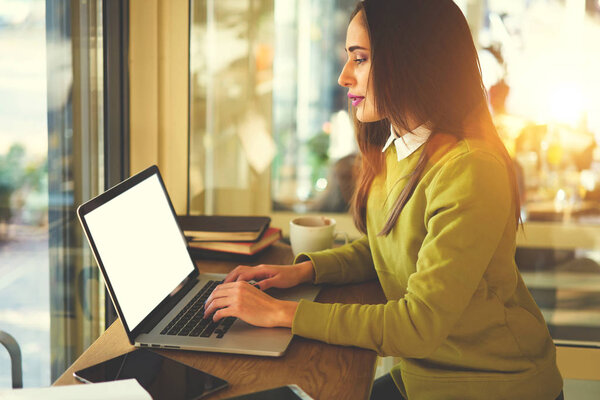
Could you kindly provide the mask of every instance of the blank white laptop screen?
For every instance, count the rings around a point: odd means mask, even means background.
[[[92,211],[84,217],[128,326],[131,331],[164,299],[168,296],[195,267],[187,251],[185,242],[183,238],[157,175],[153,175]]]

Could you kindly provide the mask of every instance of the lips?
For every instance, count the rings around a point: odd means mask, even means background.
[[[356,107],[363,99],[364,101],[364,96],[359,96],[348,93],[348,98],[351,99],[352,105]]]

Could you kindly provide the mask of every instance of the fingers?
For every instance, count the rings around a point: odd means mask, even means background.
[[[228,283],[238,281],[247,281],[255,279],[263,279],[272,275],[272,272],[268,268],[268,266],[262,264],[254,267],[240,265],[228,274],[224,280],[224,283]]]
[[[214,322],[217,322],[224,318],[229,317],[238,317],[236,310],[234,307],[225,307],[227,308],[222,308],[218,310],[214,313],[212,318]]]
[[[268,265],[262,264],[254,267],[242,266],[237,267],[225,278],[224,283],[229,283],[243,281],[260,281],[258,286],[262,291],[272,287],[287,288],[294,286],[300,283],[297,271],[291,266]]]
[[[286,302],[283,302],[272,297],[251,285],[246,282],[233,282],[223,284],[219,286],[214,290],[206,304],[204,317],[208,319],[211,318],[215,323],[226,317],[236,317],[252,325],[268,327],[279,326],[283,326],[290,327],[295,308],[292,312],[282,312]],[[291,317],[285,317],[289,314]]]
[[[227,307],[239,296],[242,290],[257,290],[247,282],[241,281],[239,282],[224,283],[216,287],[207,299],[205,303],[205,316],[208,316],[220,308]]]
[[[256,279],[256,274],[252,272],[255,272],[253,271],[245,271],[238,276],[236,280],[238,282],[242,281],[246,282],[254,279],[255,277]]]
[[[234,282],[226,284],[221,284],[215,288],[207,300],[205,304],[204,318],[211,318],[212,314],[212,320],[216,322],[223,318],[230,316],[240,317],[240,302],[244,292],[249,293],[250,290],[258,294],[263,295],[259,288],[255,288],[247,282]]]
[[[234,282],[238,279],[239,275],[243,273],[246,269],[251,268],[247,266],[240,265],[233,270],[228,274],[224,280],[224,283]]]
[[[231,282],[233,283],[224,283],[217,286],[212,292],[205,302],[205,306],[207,306],[211,304],[215,299],[220,298],[227,296],[231,289],[236,287],[236,285],[240,285],[236,282]]]
[[[209,305],[207,302],[207,306],[205,308],[204,314],[204,318],[209,318],[209,316],[216,312],[220,309],[222,309],[229,306],[230,304],[231,299],[224,297],[226,298],[220,298],[213,300]],[[214,315],[213,318],[214,320]]]
[[[239,307],[234,303],[229,303],[225,301],[220,301],[220,304],[215,304],[215,309],[214,313],[210,312],[205,312],[204,318],[212,318],[213,322],[217,322],[224,318],[229,317],[239,317]],[[219,305],[224,305],[220,307]]]
[[[276,288],[277,277],[273,277],[271,278],[262,280],[258,282],[257,283],[258,288],[263,291],[275,286]]]

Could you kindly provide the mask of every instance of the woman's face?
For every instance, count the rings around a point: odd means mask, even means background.
[[[362,122],[374,122],[384,118],[378,114],[375,107],[375,100],[373,91],[369,89],[369,80],[371,65],[371,56],[369,36],[367,31],[363,24],[363,11],[360,11],[351,21],[347,30],[346,45],[345,50],[347,54],[348,58],[338,79],[338,83],[342,86],[348,88],[348,96],[356,110],[357,119]]]

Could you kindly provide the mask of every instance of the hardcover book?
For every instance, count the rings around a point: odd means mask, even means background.
[[[259,240],[270,224],[270,218],[265,216],[229,216],[215,215],[211,216],[203,215],[186,216],[177,216],[179,225],[183,231],[185,236],[194,240],[208,241],[253,242]]]
[[[272,227],[269,227],[259,240],[254,242],[240,242],[218,241],[200,241],[192,240],[188,241],[188,247],[193,250],[203,250],[215,252],[221,252],[248,255],[253,255],[257,253],[282,238],[281,229]]]

